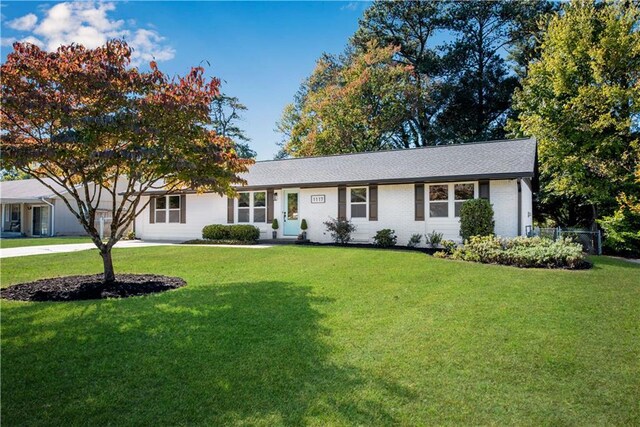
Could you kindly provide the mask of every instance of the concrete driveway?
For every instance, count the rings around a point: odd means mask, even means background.
[[[79,244],[65,244],[21,247],[0,249],[0,258],[6,258],[26,256],[73,252],[96,249],[96,246],[92,243],[81,243]],[[251,249],[260,249],[272,247],[268,245],[183,245],[178,243],[164,242],[148,242],[137,240],[131,240],[127,241],[120,241],[113,247],[118,249],[135,248],[155,246],[194,246],[217,247],[231,247]]]

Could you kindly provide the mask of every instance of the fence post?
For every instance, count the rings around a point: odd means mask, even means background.
[[[104,217],[101,216],[99,219],[99,231],[100,239],[103,240],[104,238]]]
[[[598,255],[602,255],[602,243],[601,234],[601,230],[598,230],[597,232],[598,250]]]

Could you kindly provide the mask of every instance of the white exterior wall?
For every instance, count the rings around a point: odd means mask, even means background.
[[[495,232],[497,236],[506,237],[518,236],[518,197],[517,180],[513,180],[506,180],[490,181],[490,200],[494,210],[495,228]]]
[[[528,185],[523,178],[521,185],[522,208],[521,215],[521,235],[526,236],[527,226],[532,227],[533,217],[533,196],[532,191],[530,187],[530,179]]]
[[[376,231],[386,228],[393,229],[398,237],[398,245],[406,245],[412,234],[423,234],[435,231],[443,233],[443,238],[460,242],[458,218],[454,217],[454,183],[441,183],[449,185],[449,216],[445,218],[429,218],[429,185],[437,183],[425,184],[425,221],[415,221],[414,202],[414,184],[378,185],[378,221],[370,221],[367,201],[367,218],[351,218],[350,189],[359,187],[347,187],[347,216],[357,228],[352,235],[352,242],[372,243]],[[149,214],[148,207],[136,220],[136,236],[143,239],[154,240],[186,240],[202,238],[202,227],[211,224],[227,224],[227,198],[212,194],[188,194],[186,198],[186,223],[149,223]],[[331,242],[331,238],[323,223],[329,219],[338,217],[338,187],[333,187],[319,188],[287,189],[287,191],[299,191],[299,220],[306,219],[308,225],[307,238],[313,242]],[[495,211],[496,235],[511,237],[518,234],[517,225],[518,199],[517,180],[499,180],[490,182],[490,198]],[[277,238],[283,238],[284,218],[284,189],[274,190],[274,218],[278,219],[280,227],[277,232]],[[531,221],[532,193],[523,181],[522,186],[522,232]],[[271,223],[250,223],[261,230],[260,238],[269,240],[272,236]],[[324,195],[325,203],[311,203],[312,195]],[[475,198],[479,192],[478,182],[474,182]],[[238,217],[236,199],[234,213],[235,225]]]

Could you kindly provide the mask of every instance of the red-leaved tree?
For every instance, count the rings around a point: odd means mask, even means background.
[[[116,280],[110,250],[146,206],[142,193],[153,190],[170,194],[186,188],[233,195],[232,185],[244,182],[238,177],[252,161],[239,158],[233,148],[233,142],[211,130],[211,103],[219,94],[219,79],[205,79],[203,67],[192,68],[186,76],[170,78],[159,70],[155,62],[150,62],[150,71],[146,72],[130,67],[131,49],[124,41],[112,40],[102,47],[91,50],[75,44],[58,48],[56,52],[47,52],[30,43],[16,43],[1,68],[2,80],[1,87],[2,99],[0,116],[2,151],[0,167],[6,169],[15,168],[32,176],[61,198],[82,225],[100,251],[103,261],[105,282]],[[97,210],[108,194],[110,200],[111,230],[109,239],[103,242],[95,225]]]

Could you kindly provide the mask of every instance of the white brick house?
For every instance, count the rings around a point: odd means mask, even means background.
[[[307,238],[315,242],[327,242],[331,240],[322,223],[328,219],[341,217],[349,219],[358,227],[351,237],[358,242],[371,242],[377,230],[387,228],[394,229],[398,237],[398,244],[406,244],[413,233],[443,232],[445,239],[460,240],[458,211],[462,202],[470,198],[486,198],[492,203],[495,214],[495,232],[502,237],[522,235],[532,223],[532,180],[535,171],[536,143],[532,138],[489,142],[441,146],[412,149],[256,162],[243,177],[247,182],[246,186],[237,188],[238,197],[231,199],[214,194],[197,194],[187,191],[180,195],[160,196],[148,193],[153,199],[150,207],[137,218],[135,228],[137,237],[152,240],[184,240],[200,238],[203,226],[211,224],[253,224],[261,230],[261,238],[268,239],[272,236],[271,223],[274,217],[279,221],[278,238],[296,239],[300,231],[300,221],[305,218],[308,224]]]

